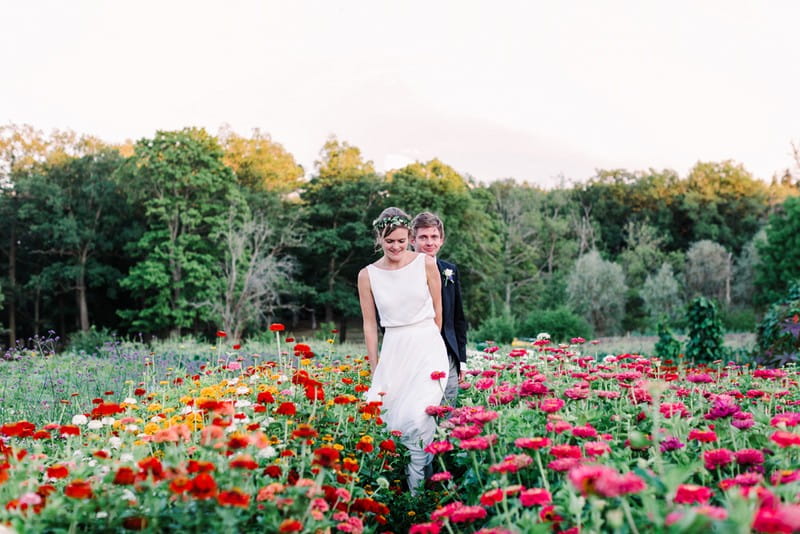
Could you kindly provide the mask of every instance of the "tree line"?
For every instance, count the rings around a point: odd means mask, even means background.
[[[268,323],[279,320],[297,328],[332,323],[344,337],[360,315],[355,284],[358,269],[377,258],[370,224],[382,209],[393,204],[413,214],[427,209],[440,215],[447,226],[442,255],[460,265],[468,319],[473,329],[491,318],[523,322],[555,309],[587,321],[594,335],[654,331],[660,321],[680,326],[682,305],[697,294],[719,301],[731,326],[747,329],[766,304],[782,295],[797,276],[797,181],[789,171],[766,184],[735,162],[699,162],[683,177],[670,170],[599,170],[590,179],[546,189],[510,178],[482,184],[435,159],[379,174],[357,147],[331,136],[324,145],[312,171],[307,173],[279,143],[257,129],[243,137],[224,126],[215,136],[200,128],[157,132],[153,137],[118,145],[70,132],[43,133],[30,126],[10,125],[0,128],[0,213],[5,222],[0,229],[2,326],[8,344],[50,331],[66,334],[101,329],[128,335],[162,336],[203,335],[221,328],[237,339],[260,334]]]

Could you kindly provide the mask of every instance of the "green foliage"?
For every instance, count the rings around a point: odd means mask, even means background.
[[[665,322],[660,322],[658,326],[658,336],[659,338],[655,345],[654,351],[656,356],[662,359],[670,359],[676,361],[681,351],[681,343],[674,337],[672,332]]]
[[[771,365],[782,365],[789,362],[795,362],[799,360],[800,348],[800,298],[800,284],[794,283],[784,298],[772,304],[757,327],[757,345],[758,351],[757,358],[759,362]]]
[[[731,307],[722,309],[720,314],[722,323],[726,332],[754,332],[757,324],[756,314],[753,308],[747,307]]]
[[[645,309],[650,317],[651,323],[655,324],[662,317],[666,317],[668,321],[674,322],[683,310],[683,306],[680,287],[670,264],[665,261],[657,272],[647,276],[640,293]]]
[[[614,331],[624,315],[625,299],[627,288],[622,268],[617,264],[602,259],[599,253],[595,250],[579,258],[569,278],[567,291],[570,305],[575,312],[581,314],[591,324],[598,335],[606,335]]]
[[[79,331],[72,334],[68,337],[67,351],[77,354],[83,354],[95,356],[101,356],[104,352],[102,349],[106,343],[113,342],[116,336],[115,333],[106,328],[98,328],[93,325],[88,331]]]
[[[710,362],[724,357],[725,353],[723,345],[723,340],[724,333],[715,302],[703,297],[697,297],[689,303],[687,314],[688,332],[689,339],[686,346],[685,358],[699,362]]]
[[[554,309],[532,311],[524,320],[519,330],[520,335],[532,338],[543,332],[550,334],[552,341],[557,342],[567,341],[574,337],[582,337],[586,339],[593,337],[591,325],[582,317],[572,312],[566,307],[562,306]]]
[[[516,337],[519,328],[516,320],[513,316],[507,315],[491,316],[483,321],[476,330],[469,332],[469,336],[472,340],[477,342],[490,340],[500,344],[505,344],[509,343]]]
[[[140,300],[140,306],[118,312],[131,327],[147,332],[167,331],[179,335],[181,328],[192,327],[207,317],[208,308],[198,305],[213,297],[218,279],[221,250],[207,237],[223,225],[230,206],[238,202],[233,171],[222,162],[223,153],[216,140],[203,130],[188,128],[180,131],[156,133],[155,138],[138,140],[126,187],[130,196],[142,206],[147,222],[147,231],[131,248],[139,260],[120,284]]]
[[[686,282],[686,287],[689,297],[704,296],[721,301],[727,297],[727,288],[729,288],[732,275],[732,254],[728,253],[720,244],[707,240],[703,240],[692,244],[686,255],[686,263],[684,275]]]
[[[793,282],[800,280],[800,197],[789,197],[770,219],[769,224],[766,229],[766,241],[756,244],[761,259],[756,268],[756,285],[759,290],[756,294],[756,301],[760,304],[768,304],[783,299]]]

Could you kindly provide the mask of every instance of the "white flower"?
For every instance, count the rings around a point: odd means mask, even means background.
[[[120,456],[120,461],[123,462],[134,462],[134,457],[133,453],[122,453]]]
[[[235,408],[240,408],[247,407],[252,405],[252,402],[248,400],[244,399],[240,399],[235,402],[234,405]]]
[[[125,489],[122,493],[121,498],[121,500],[126,501],[134,501],[134,502],[138,500],[135,494],[129,489]]]
[[[88,425],[87,425],[89,429],[93,430],[97,430],[103,427],[103,425],[102,421],[96,420],[91,420],[93,421],[89,421]]]
[[[136,399],[132,397],[127,397],[129,398],[124,399],[123,403],[126,404],[134,405],[137,404],[137,400]]]
[[[551,337],[549,333],[543,332],[538,334],[536,339],[539,340],[548,339],[548,341]]]
[[[100,511],[96,513],[96,518],[99,519],[104,519],[108,517],[108,512],[102,511]]]
[[[125,426],[125,430],[130,432],[134,432],[139,430],[139,427],[136,425],[132,424]]]
[[[448,268],[443,271],[443,275],[449,278],[453,276],[454,273],[452,269],[451,269]]]
[[[268,446],[258,451],[257,456],[260,458],[271,458],[277,456],[277,452],[275,448],[271,446]]]
[[[101,420],[102,424],[106,426],[110,426],[114,424],[116,420],[112,417],[103,417]]]
[[[236,394],[239,395],[245,395],[250,393],[250,389],[246,386],[241,386],[236,389]]]
[[[87,424],[88,420],[87,416],[86,416],[82,414],[78,414],[72,417],[72,424],[75,425],[82,425]]]
[[[109,442],[110,446],[116,449],[120,448],[122,444],[122,439],[116,436],[113,436],[109,438]]]
[[[238,383],[239,379],[238,378],[234,378],[232,379],[228,379],[227,382],[229,386],[234,386]]]

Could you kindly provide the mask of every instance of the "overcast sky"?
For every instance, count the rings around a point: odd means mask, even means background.
[[[325,1],[66,1],[0,1],[0,123],[27,123],[41,129],[71,129],[113,142],[152,136],[158,130],[202,125],[214,133],[224,122],[246,136],[254,126],[272,135],[310,172],[326,138],[332,134],[358,147],[381,171],[436,157],[481,181],[509,177],[545,186],[557,184],[559,175],[578,182],[591,177],[596,168],[673,169],[684,175],[695,162],[734,159],[763,180],[792,166],[791,142],[800,143],[800,1],[550,2],[405,0]]]

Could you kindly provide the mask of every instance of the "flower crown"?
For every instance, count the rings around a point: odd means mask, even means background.
[[[401,226],[404,227],[409,227],[411,221],[406,217],[399,215],[392,215],[394,216],[380,218],[373,221],[373,228],[381,233],[385,228],[394,226],[397,227]]]

